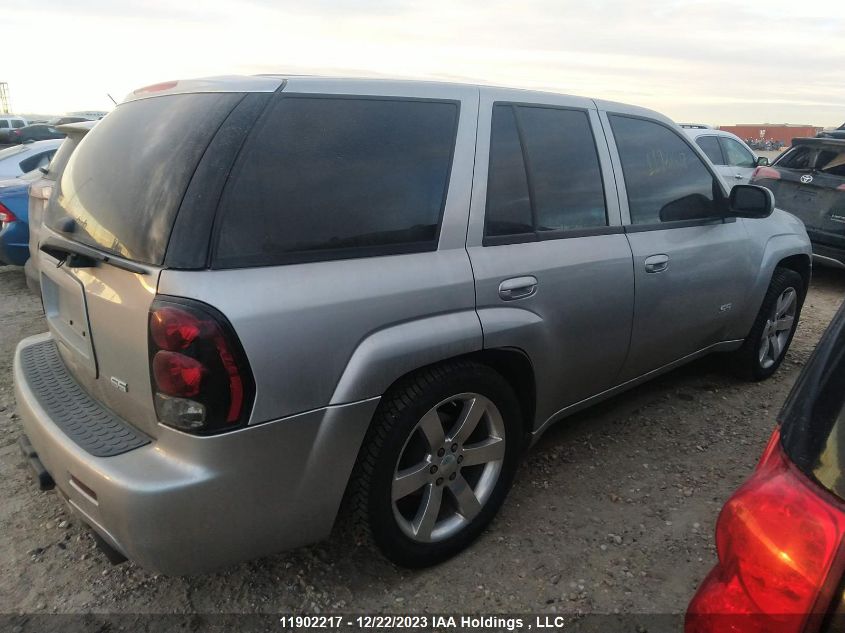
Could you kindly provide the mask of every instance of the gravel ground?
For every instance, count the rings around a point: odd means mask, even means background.
[[[573,417],[549,431],[529,453],[504,508],[485,535],[468,551],[437,568],[413,572],[394,567],[372,552],[355,546],[341,532],[325,543],[241,565],[202,577],[164,577],[149,573],[130,563],[112,567],[94,547],[93,539],[54,494],[38,492],[17,450],[20,425],[16,416],[11,373],[13,351],[18,339],[45,330],[40,301],[27,292],[21,268],[0,267],[0,487],[0,613],[239,613],[320,612],[587,613],[682,613],[695,589],[715,561],[712,533],[719,508],[751,471],[772,430],[776,414],[798,372],[845,295],[845,273],[817,269],[798,332],[785,363],[773,379],[761,384],[742,383],[723,372],[719,356],[699,361]]]

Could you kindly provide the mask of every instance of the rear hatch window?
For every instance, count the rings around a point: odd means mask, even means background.
[[[70,239],[131,260],[156,266],[162,263],[177,211],[196,167],[219,126],[244,95],[235,93],[203,93],[171,95],[131,101],[119,106],[88,133],[71,156],[57,185],[58,191],[48,205],[45,223],[53,229],[69,216],[75,220],[76,227]]]
[[[845,306],[843,306],[833,321],[794,387],[781,414],[782,427],[781,434],[783,447],[790,459],[803,471],[839,497],[845,500]]]

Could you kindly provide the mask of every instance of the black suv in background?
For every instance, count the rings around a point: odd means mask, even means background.
[[[845,123],[834,130],[819,133],[816,137],[825,138],[832,138],[845,139]]]
[[[776,198],[777,206],[795,215],[803,221],[813,245],[814,258],[820,263],[845,269],[845,130],[843,125],[843,138],[822,137],[793,139],[793,146],[770,165],[759,167],[752,173],[751,184],[762,185],[772,190]]]

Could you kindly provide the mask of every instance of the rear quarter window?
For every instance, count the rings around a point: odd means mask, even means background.
[[[234,167],[218,208],[213,265],[218,268],[273,265],[299,262],[436,250],[456,134],[459,111],[457,102],[367,97],[281,95],[258,121]]]
[[[45,223],[52,227],[68,216],[76,220],[76,229],[72,236],[74,240],[132,260],[155,265],[161,264],[178,209],[196,167],[210,141],[225,118],[243,97],[239,92],[171,95],[131,101],[120,105],[87,134],[70,157],[57,184],[57,193],[48,204]]]

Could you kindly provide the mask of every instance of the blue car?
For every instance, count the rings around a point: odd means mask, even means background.
[[[0,181],[0,262],[7,264],[22,266],[29,257],[28,190],[30,182],[33,178],[27,174],[22,177]]]

